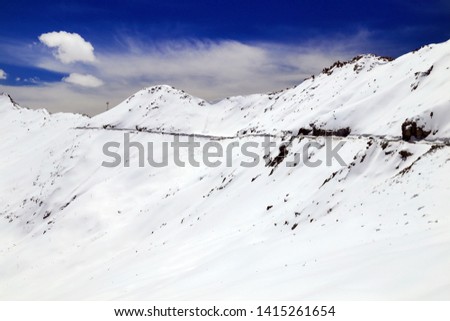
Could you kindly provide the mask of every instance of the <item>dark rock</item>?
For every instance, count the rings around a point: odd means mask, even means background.
[[[427,131],[422,127],[418,126],[416,122],[415,121],[405,120],[402,125],[402,139],[405,141],[410,141],[413,137],[419,140],[426,138],[431,132],[432,131]]]
[[[288,154],[288,150],[286,146],[285,145],[281,145],[279,148],[279,153],[268,165],[268,166],[275,167],[283,161]]]
[[[351,133],[351,129],[348,127],[342,128],[335,130],[330,130],[319,128],[313,127],[312,131],[312,135],[315,136],[333,136],[346,137]]]
[[[300,128],[298,132],[298,135],[309,135],[311,133],[312,129],[302,128]]]
[[[403,150],[398,153],[401,155],[402,160],[406,160],[408,157],[413,155],[413,154],[406,150]]]

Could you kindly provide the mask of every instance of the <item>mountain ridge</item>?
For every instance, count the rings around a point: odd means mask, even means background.
[[[354,134],[370,134],[402,136],[402,124],[406,121],[415,121],[436,139],[450,137],[450,127],[445,125],[450,119],[442,119],[450,99],[445,81],[440,84],[431,78],[445,79],[445,73],[449,66],[450,41],[428,45],[394,59],[369,54],[357,56],[345,62],[337,61],[317,75],[312,76],[296,86],[271,93],[229,97],[215,103],[211,103],[168,85],[159,85],[144,88],[130,96],[116,107],[93,117],[85,126],[99,127],[164,129],[168,131],[181,130],[185,133],[189,128],[185,125],[194,126],[194,131],[204,134],[216,134],[231,135],[240,132],[263,132],[267,133],[284,130],[295,132],[301,129],[310,129],[336,130],[349,127]],[[364,122],[364,119],[384,118],[389,127],[380,131]],[[431,83],[437,84],[436,88],[427,89],[427,97],[421,94],[421,89]],[[171,119],[174,112],[183,114],[177,122]],[[210,127],[219,128],[219,132],[215,133],[209,128],[207,123],[213,123]],[[443,121],[434,126],[437,117]],[[385,96],[390,96],[392,101],[386,101]],[[381,109],[377,114],[372,109]],[[355,112],[360,117],[352,117]],[[413,97],[409,100],[402,97]],[[434,120],[431,115],[437,115]]]
[[[450,192],[449,92],[450,41],[380,64],[368,62],[362,69],[356,68],[364,59],[329,70],[293,88],[274,93],[235,97],[211,104],[168,86],[147,87],[107,112],[91,118],[76,114],[47,112],[16,108],[7,96],[0,96],[0,252],[2,262],[0,281],[0,298],[41,300],[234,299],[334,300],[339,299],[450,299],[450,224],[448,196]],[[183,140],[193,138],[200,146],[192,152],[167,149],[167,166],[152,166],[147,162],[150,156],[158,160],[177,135]],[[213,144],[230,154],[216,167],[204,162],[207,146]],[[110,142],[121,161],[117,166],[108,167],[101,164],[112,159],[103,152]],[[255,146],[252,150],[259,160],[254,166],[242,166],[248,159],[241,149],[245,144]],[[131,149],[128,164],[125,160],[125,139],[145,147]],[[328,161],[331,149],[340,146],[338,153],[343,162]],[[268,150],[262,146],[267,137],[276,145]],[[348,126],[350,133],[328,136]],[[199,161],[198,167],[188,163],[191,156]],[[185,162],[185,167],[175,163],[176,157]],[[312,161],[323,161],[317,166],[310,166]],[[310,144],[316,147],[307,153]]]

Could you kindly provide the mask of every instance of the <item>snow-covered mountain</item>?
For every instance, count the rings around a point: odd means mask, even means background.
[[[450,299],[450,143],[450,41],[427,46],[393,60],[371,55],[359,56],[348,62],[339,62],[292,88],[272,93],[230,98],[212,104],[169,86],[159,86],[142,89],[111,110],[91,118],[68,113],[50,114],[44,110],[21,109],[6,93],[0,97],[0,299]],[[249,159],[238,149],[232,149],[232,166],[177,166],[171,162],[165,167],[138,166],[138,151],[134,148],[129,166],[105,167],[104,143],[123,142],[126,132],[134,142],[153,143],[155,155],[160,153],[164,142],[171,143],[176,132],[186,137],[194,135],[202,147],[212,141],[226,148],[232,144],[260,143],[269,135],[277,144],[268,155],[260,145],[253,150],[265,160],[252,168],[239,165]],[[310,142],[320,143],[311,158],[325,160],[329,141],[336,145],[344,142],[339,154],[346,164],[335,162],[314,167],[298,162],[292,168],[285,165]],[[197,148],[194,157],[201,160],[202,148]],[[174,159],[173,151],[169,148],[169,161]],[[180,158],[187,159],[189,155],[183,150]]]

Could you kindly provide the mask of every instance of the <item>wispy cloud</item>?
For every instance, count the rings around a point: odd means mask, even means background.
[[[232,95],[236,95],[270,91],[298,84],[305,78],[319,71],[336,60],[349,58],[368,46],[370,35],[363,31],[351,37],[343,38],[338,36],[333,39],[319,39],[302,44],[246,43],[235,41],[167,41],[149,45],[135,41],[131,38],[123,42],[128,46],[119,50],[96,48],[94,57],[94,47],[80,36],[83,41],[91,46],[93,50],[79,52],[72,50],[72,46],[62,45],[59,32],[50,43],[59,49],[53,58],[36,43],[27,49],[36,51],[31,64],[38,67],[67,74],[58,83],[42,83],[37,86],[3,86],[2,90],[9,92],[20,102],[33,107],[44,107],[52,111],[74,111],[95,114],[104,110],[106,100],[114,105],[141,88],[162,83],[169,84],[206,99],[214,100]]]
[[[64,82],[81,86],[86,87],[96,88],[102,86],[103,82],[99,79],[91,75],[87,74],[84,74],[72,73],[67,77],[63,78]]]
[[[7,79],[7,75],[5,71],[1,69],[0,70],[0,80],[2,80]]]

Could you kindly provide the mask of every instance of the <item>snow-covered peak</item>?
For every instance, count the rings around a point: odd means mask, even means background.
[[[132,95],[115,107],[93,118],[89,125],[96,126],[104,126],[120,128],[126,128],[149,127],[155,128],[163,126],[167,123],[168,124],[171,117],[175,118],[179,115],[186,120],[190,115],[195,116],[200,115],[196,110],[209,104],[206,101],[188,94],[183,91],[167,85],[160,85],[144,88]],[[169,125],[168,127],[174,128]]]
[[[328,75],[332,75],[335,70],[342,69],[352,69],[356,74],[364,70],[368,71],[372,69],[378,65],[382,65],[393,60],[394,58],[377,56],[372,54],[365,54],[356,56],[350,60],[342,62],[338,61],[334,62],[331,66],[323,69],[321,73]]]
[[[0,93],[0,111],[4,110],[17,109],[18,107],[18,106],[14,101],[10,95],[6,93]]]
[[[264,133],[274,133],[284,131],[296,132],[302,129],[311,130],[315,128],[331,131],[350,127],[352,134],[365,135],[402,136],[402,123],[408,120],[415,119],[423,124],[425,130],[430,132],[430,139],[436,139],[450,136],[449,116],[445,111],[449,108],[450,94],[450,80],[448,76],[450,65],[450,41],[441,44],[431,45],[393,60],[375,55],[360,55],[346,62],[337,62],[326,68],[318,75],[310,77],[297,86],[272,93],[230,97],[213,104],[166,85],[144,88],[111,110],[93,118],[90,125],[97,127],[134,128],[222,135],[233,135],[241,132]]]

